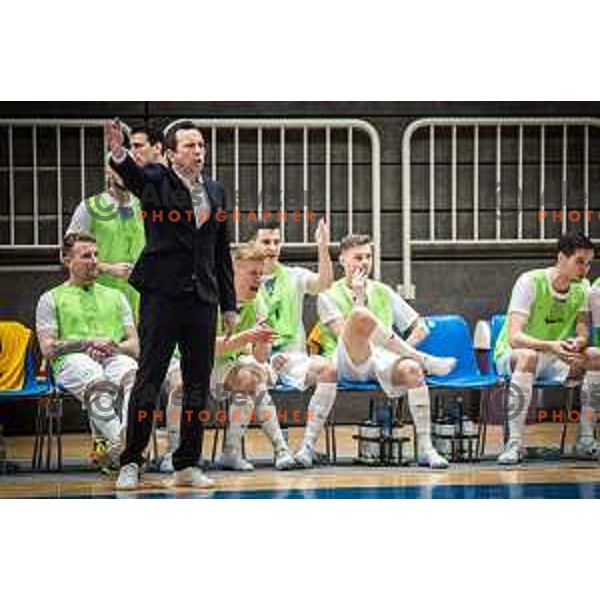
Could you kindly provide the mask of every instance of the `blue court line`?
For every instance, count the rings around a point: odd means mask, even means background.
[[[91,495],[61,495],[60,498],[79,499],[85,498],[104,499],[118,498],[124,499],[280,499],[441,499],[600,499],[600,482],[595,483],[546,483],[499,485],[461,485],[390,487],[368,487],[277,490],[252,490],[203,492],[177,492],[163,491],[140,493],[122,493]]]

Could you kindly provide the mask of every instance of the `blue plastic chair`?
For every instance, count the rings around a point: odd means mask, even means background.
[[[33,350],[30,346],[25,355],[25,375],[23,388],[16,390],[0,390],[0,402],[4,403],[15,402],[21,402],[28,399],[34,400],[37,405],[35,424],[35,439],[32,460],[32,469],[41,468],[43,459],[44,441],[47,440],[46,467],[49,471],[51,465],[52,441],[56,436],[57,450],[57,459],[59,471],[62,467],[62,440],[61,436],[62,420],[62,410],[54,387],[49,376],[43,381],[37,381]]]
[[[480,392],[480,416],[478,430],[476,455],[480,456],[484,454],[487,434],[487,400],[489,391],[501,384],[500,378],[494,373],[482,373],[479,367],[469,325],[463,317],[454,315],[428,317],[426,321],[430,334],[419,346],[419,350],[435,356],[454,357],[458,360],[456,367],[447,377],[427,377],[427,383],[432,388],[456,393],[463,390],[476,390]],[[462,404],[459,399],[459,406],[462,428]]]
[[[534,390],[555,389],[567,390],[564,412],[560,448],[561,455],[564,454],[568,424],[568,415],[572,409],[574,401],[575,392],[579,385],[569,385],[565,386],[564,382],[548,379],[539,379],[534,382]],[[494,351],[497,342],[501,332],[507,320],[507,316],[503,314],[498,314],[493,316],[490,323],[491,335],[490,366],[495,374],[496,372],[496,365],[493,359]],[[509,436],[507,419],[505,418],[503,423],[504,427],[504,441],[507,442]],[[509,376],[500,376],[505,387],[505,394],[507,393],[510,380]],[[506,412],[508,409],[507,397],[505,400]]]
[[[419,345],[419,350],[435,356],[446,357],[455,357],[457,361],[456,368],[446,377],[428,377],[427,382],[432,387],[450,389],[483,389],[495,386],[501,382],[495,373],[484,374],[480,371],[473,345],[471,332],[468,324],[463,317],[455,315],[428,317],[426,322],[431,334]]]

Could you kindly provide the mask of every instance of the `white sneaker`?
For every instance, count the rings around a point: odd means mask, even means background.
[[[254,471],[254,466],[248,461],[243,458],[239,453],[234,451],[230,452],[225,451],[216,459],[216,466],[223,470],[246,472],[250,472]]]
[[[174,473],[173,458],[173,453],[168,453],[163,456],[160,465],[159,472],[166,474],[170,474]]]
[[[300,468],[307,469],[313,469],[313,452],[311,448],[305,445],[303,445],[299,451],[294,455],[294,459],[296,463]]]
[[[509,466],[518,464],[522,461],[523,457],[523,452],[522,443],[518,440],[509,440],[503,452],[499,456],[497,461],[499,465],[505,465]]]
[[[139,486],[139,466],[135,463],[132,463],[125,465],[121,468],[116,484],[116,490],[136,490]]]
[[[276,452],[275,461],[275,468],[280,471],[293,470],[296,466],[296,462],[293,457],[288,448],[284,448]]]
[[[575,454],[578,459],[589,460],[596,460],[600,458],[600,444],[593,438],[589,437],[587,438],[583,438],[578,440],[575,446]]]
[[[207,489],[215,487],[214,481],[204,475],[198,467],[189,467],[180,471],[176,471],[173,476],[165,482],[168,487],[181,487],[203,489]]]
[[[427,356],[424,362],[424,366],[429,375],[437,376],[441,377],[446,376],[455,369],[457,361],[456,358],[450,357],[443,357]]]
[[[418,460],[418,465],[422,467],[427,467],[431,469],[447,469],[449,465],[448,461],[439,454],[436,450],[432,448],[426,452],[419,455]]]

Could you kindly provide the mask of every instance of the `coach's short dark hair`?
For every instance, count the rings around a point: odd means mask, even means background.
[[[202,134],[201,129],[192,122],[193,121],[182,121],[166,128],[164,138],[164,144],[165,148],[172,151],[176,151],[177,147],[177,133],[180,131],[184,131],[195,130]]]
[[[358,234],[349,234],[342,239],[340,243],[340,252],[342,253],[352,248],[366,245],[370,245],[372,242],[370,235]]]
[[[568,257],[572,256],[579,250],[591,250],[595,252],[596,249],[594,244],[590,238],[581,233],[569,232],[560,237],[558,244],[558,252],[563,254]]]
[[[61,258],[63,258],[70,255],[75,245],[80,242],[93,243],[97,243],[96,238],[92,235],[88,233],[84,232],[77,232],[75,233],[70,233],[64,237],[61,247]]]
[[[132,137],[137,134],[144,134],[148,138],[148,142],[153,146],[159,143],[164,147],[164,137],[161,131],[154,130],[149,128],[145,126],[140,126],[132,128],[130,136]]]
[[[263,220],[259,219],[250,223],[250,229],[249,233],[247,237],[247,241],[257,241],[259,231],[264,230],[275,230],[280,231],[281,227],[281,222],[274,218],[270,219]]]

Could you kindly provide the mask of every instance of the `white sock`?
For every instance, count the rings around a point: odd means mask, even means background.
[[[127,428],[128,416],[129,402],[131,394],[133,387],[133,383],[122,389],[123,398],[123,402],[121,418],[121,433],[125,432]]]
[[[314,449],[320,434],[335,402],[337,391],[337,383],[318,383],[309,404],[308,409],[310,416],[307,420],[305,433],[303,442],[303,446]]]
[[[179,447],[180,436],[181,414],[182,409],[181,398],[181,391],[174,390],[169,393],[166,418],[166,426],[168,438],[168,449],[169,453],[174,453]]]
[[[371,336],[371,341],[375,344],[380,346],[394,353],[402,358],[411,358],[421,364],[424,369],[432,375],[445,376],[453,370],[456,364],[456,359],[435,357],[419,351],[396,334],[392,329],[387,327],[382,323],[378,321],[376,326]]]
[[[92,406],[88,408],[88,415],[93,428],[98,433],[112,445],[120,444],[120,440],[121,424],[118,416],[114,410],[114,399],[112,395],[108,393],[101,393],[94,397],[94,403],[96,407]],[[112,413],[106,408],[113,405]]]
[[[433,450],[431,438],[431,421],[430,398],[429,390],[427,386],[425,386],[408,390],[408,401],[410,410],[416,430],[418,454],[421,455]]]
[[[276,452],[287,449],[287,444],[283,436],[277,416],[275,404],[265,388],[258,390],[256,410],[256,415],[261,422],[263,430],[271,442]]]
[[[239,402],[236,404],[231,404],[229,410],[229,421],[226,433],[226,439],[224,447],[226,453],[234,453],[241,457],[242,453],[242,440],[249,422],[250,417],[254,407],[253,403],[249,398],[244,402]]]
[[[516,441],[522,444],[523,440],[523,432],[525,427],[533,392],[534,375],[532,373],[516,372],[512,376],[508,399],[509,424],[510,441]]]
[[[402,357],[411,357],[421,362],[423,355],[400,337],[390,328],[385,326],[382,322],[378,321],[370,339],[373,343],[384,348],[389,350]]]
[[[600,406],[600,372],[594,371],[586,372],[583,383],[581,393],[581,417],[578,435],[578,440],[593,439],[596,426],[598,422],[598,414]]]

